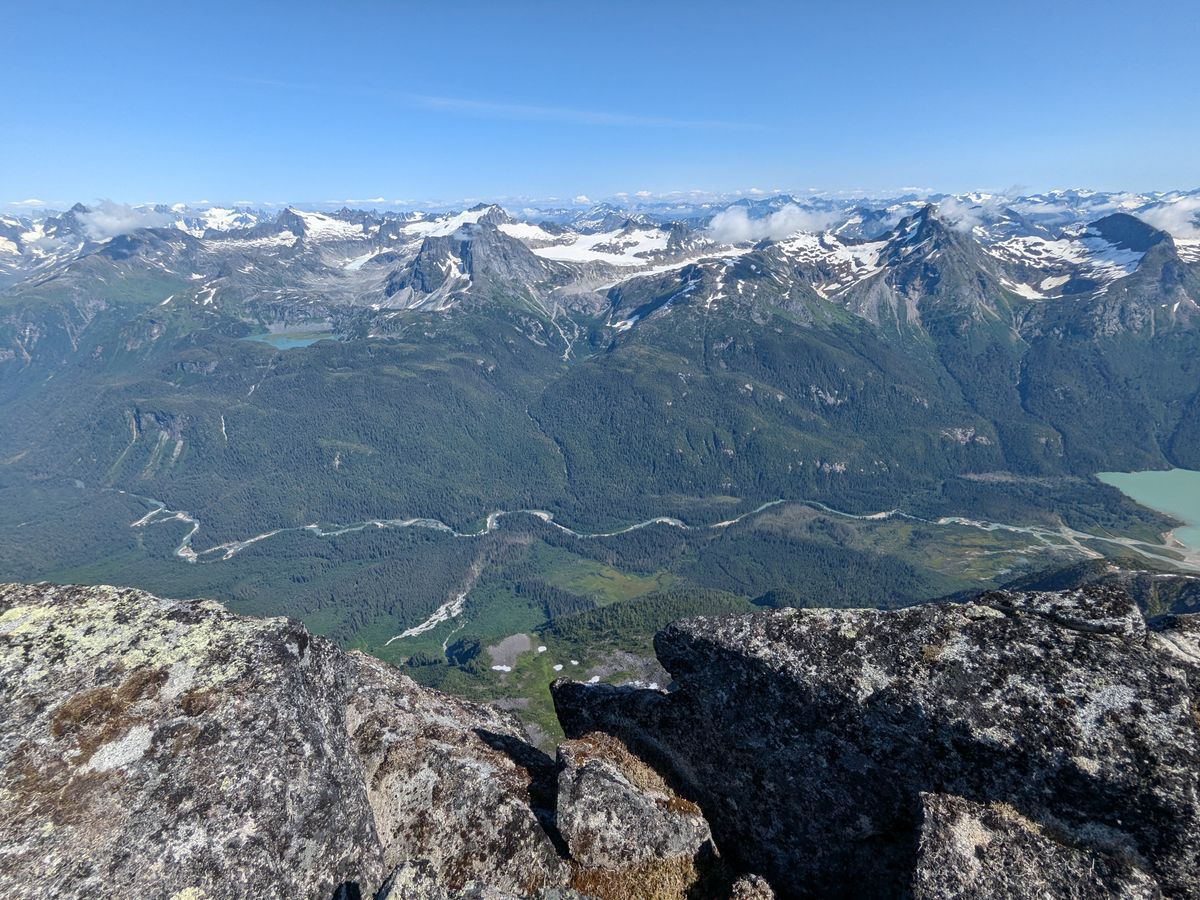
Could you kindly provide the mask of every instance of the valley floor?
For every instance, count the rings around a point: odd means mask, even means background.
[[[205,545],[203,520],[158,500],[121,491],[91,489],[80,485],[45,491],[42,517],[3,524],[27,554],[2,561],[21,578],[68,582],[128,584],[176,596],[216,596],[242,612],[299,617],[315,631],[403,666],[420,681],[464,695],[508,704],[547,742],[559,736],[548,685],[567,670],[580,680],[654,682],[663,679],[649,644],[655,631],[676,617],[713,612],[745,612],[761,606],[850,605],[902,606],[960,591],[993,587],[1030,572],[1085,559],[1124,558],[1158,568],[1200,572],[1200,552],[1164,538],[1156,540],[1140,520],[1123,529],[1070,527],[1062,521],[1027,524],[892,510],[855,514],[810,500],[774,499],[740,515],[708,523],[688,523],[671,516],[656,516],[595,533],[563,525],[544,510],[493,511],[474,530],[457,530],[439,519],[403,517],[276,528],[241,539]]]

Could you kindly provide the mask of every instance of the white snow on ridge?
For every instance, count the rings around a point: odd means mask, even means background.
[[[220,239],[224,242],[219,246],[239,249],[275,247],[289,247],[294,246],[302,239],[285,230],[273,235],[257,238],[225,237]]]
[[[176,213],[187,214],[187,218],[180,218],[174,223],[174,227],[196,237],[202,237],[206,230],[219,231],[228,231],[252,227],[258,223],[258,217],[252,213],[231,208],[213,207],[197,211],[190,211],[181,204],[177,204],[172,208]]]
[[[299,211],[294,209],[289,210],[303,221],[306,236],[324,239],[334,238],[347,239],[361,238],[365,235],[362,226],[331,217],[320,213]]]
[[[1064,269],[1071,270],[1086,278],[1106,284],[1135,271],[1144,254],[1140,252],[1119,248],[1095,234],[1082,232],[1074,234],[1068,233],[1057,239],[1050,240],[1035,236],[1017,236],[985,248],[990,254],[1005,262],[1025,264],[1037,268],[1060,272]],[[1070,279],[1069,275],[1061,274],[1041,280],[1039,287],[1045,290],[1059,287]]]
[[[453,234],[465,225],[477,223],[485,215],[492,211],[492,208],[481,208],[462,212],[443,218],[418,220],[407,223],[404,227],[404,231],[425,237],[449,236]]]
[[[218,230],[226,230],[253,225],[254,217],[236,210],[217,207],[204,210],[203,217],[206,227]]]
[[[584,235],[574,234],[567,236],[566,242],[531,249],[533,253],[547,259],[569,262],[601,262],[616,266],[643,266],[652,262],[645,256],[665,251],[668,241],[667,231],[660,229],[627,229],[620,231]]]
[[[1176,238],[1175,243],[1180,258],[1187,262],[1200,262],[1200,239],[1190,239]]]
[[[820,233],[800,232],[778,243],[780,250],[788,257],[802,264],[825,267],[831,270],[832,280],[813,286],[823,295],[837,292],[880,271],[882,252],[887,245],[886,240],[857,244],[844,242],[831,232]]]
[[[558,240],[560,236],[552,234],[535,224],[520,222],[502,223],[498,227],[501,232],[523,241],[541,241],[552,242]]]
[[[44,222],[36,222],[26,231],[21,234],[18,238],[28,254],[36,258],[48,256],[46,248],[41,244],[44,240],[53,247],[53,240],[46,234]]]

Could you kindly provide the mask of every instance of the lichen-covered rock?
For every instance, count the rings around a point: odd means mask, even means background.
[[[210,602],[171,603],[131,590],[7,586],[0,589],[0,873],[0,895],[28,897],[109,896],[117,886],[131,895],[209,897],[291,896],[328,898],[341,881],[378,882],[383,876],[383,859],[357,759],[347,744],[344,722],[345,699],[351,688],[339,651],[289,621],[241,619]]]
[[[710,830],[697,805],[677,795],[654,770],[632,754],[617,738],[595,732],[559,745],[557,825],[576,866],[575,885],[602,897],[643,898],[684,897],[712,869],[715,857]]]
[[[923,820],[913,886],[914,900],[959,900],[966,897],[993,898],[1016,897],[1068,897],[1077,900],[1101,900],[1106,897],[1145,900],[1162,897],[1158,887],[1148,875],[1121,857],[1097,853],[1061,842],[1045,827],[1026,818],[1006,803],[998,802],[985,805],[950,795],[927,794],[922,797]]]
[[[775,900],[775,895],[767,881],[760,876],[751,874],[742,876],[736,880],[732,887],[729,900]]]
[[[570,889],[550,888],[542,889],[530,894],[520,894],[508,892],[487,884],[471,881],[456,889],[448,888],[433,867],[425,863],[405,863],[394,870],[374,900],[592,900]]]
[[[990,593],[971,603],[882,611],[779,610],[755,615],[693,619],[670,626],[655,639],[659,658],[676,681],[672,692],[555,683],[555,703],[568,736],[599,730],[616,735],[701,806],[722,852],[743,870],[762,873],[781,896],[902,896],[910,890],[916,865],[922,792],[950,793],[982,803],[1005,803],[1080,849],[1125,860],[1173,896],[1200,896],[1200,716],[1196,709],[1200,682],[1200,627],[1194,617],[1176,617],[1149,628],[1125,593],[1101,587],[1063,593]]]
[[[674,793],[657,773],[635,757],[617,738],[595,732],[558,746],[560,773],[558,780],[557,824],[574,860],[582,866],[615,869],[651,860],[684,857],[691,859],[711,847],[711,834],[698,806]]]
[[[519,726],[510,714],[422,688],[390,666],[355,652],[356,682],[347,713],[352,748],[363,764],[367,794],[388,870],[409,860],[426,862],[448,888],[456,889],[473,882],[524,895],[545,887],[566,884],[570,870],[556,848],[543,822],[553,818],[553,798],[539,793],[535,781],[553,778],[553,761],[524,742]]]
[[[0,896],[26,898],[110,895],[188,898],[329,898],[340,885],[355,885],[370,897],[394,863],[421,864],[450,891],[483,879],[502,891],[564,882],[569,873],[535,811],[528,747],[514,718],[424,689],[382,663],[340,650],[291,620],[242,618],[209,601],[170,602],[134,590],[0,585]]]

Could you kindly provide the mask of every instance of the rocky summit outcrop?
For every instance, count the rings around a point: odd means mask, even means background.
[[[780,897],[885,897],[1200,896],[1200,620],[1184,615],[1148,624],[1126,593],[1104,585],[1063,592],[989,593],[967,603],[930,605],[891,612],[868,610],[788,610],[680,621],[657,635],[656,653],[675,681],[669,692],[558,681],[552,690],[567,735],[601,732],[613,735],[657,768],[680,795],[699,804],[726,859],[736,868],[765,876]]]
[[[292,620],[241,618],[210,601],[168,601],[132,589],[0,585],[0,897],[311,898],[315,900],[588,900],[813,897],[1200,897],[1200,619],[1184,615],[1146,622],[1127,593],[1109,583],[1063,591],[991,592],[968,602],[883,611],[786,610],[681,621],[659,633],[656,651],[675,681],[668,691],[556,681],[552,690],[568,739],[552,758],[533,747],[510,714],[425,689],[381,661],[339,649]]]
[[[697,805],[678,796],[652,768],[632,754],[616,737],[595,732],[558,746],[559,773],[556,823],[579,870],[574,883],[588,892],[611,896],[682,897],[721,878],[708,823]]]
[[[290,620],[240,618],[212,601],[164,601],[136,590],[0,586],[0,897],[319,898],[369,896],[396,870],[415,869],[430,889],[452,897],[481,885],[494,893],[524,896],[566,884],[572,871],[543,821],[554,809],[539,810],[535,778],[553,774],[553,762],[526,744],[522,728],[508,714],[421,688],[396,670],[361,654],[347,654]]]

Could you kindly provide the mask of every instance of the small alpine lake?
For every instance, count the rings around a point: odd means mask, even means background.
[[[287,350],[310,346],[320,340],[336,338],[331,327],[326,323],[312,323],[303,325],[269,329],[266,333],[244,336],[241,340],[265,343],[279,350]]]
[[[1173,517],[1186,524],[1172,532],[1172,536],[1192,554],[1200,554],[1200,472],[1182,469],[1170,469],[1126,473],[1114,472],[1097,473],[1097,479],[1116,488],[1137,503]]]

